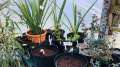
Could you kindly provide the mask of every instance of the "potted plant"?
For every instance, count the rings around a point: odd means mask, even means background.
[[[112,65],[113,60],[114,60],[112,56],[113,54],[113,50],[111,50],[112,46],[110,44],[113,42],[109,42],[108,38],[105,39],[105,40],[101,42],[101,41],[98,40],[98,42],[94,42],[90,41],[92,42],[89,46],[89,50],[87,54],[91,57],[91,59],[95,60],[94,61],[93,64],[98,67],[112,67],[109,65]]]
[[[62,21],[61,21],[64,10],[66,3],[67,0],[64,0],[61,7],[58,6],[56,2],[56,0],[54,0],[54,6],[53,15],[54,29],[52,33],[52,37],[51,35],[52,39],[52,45],[57,45],[60,49],[64,49],[65,48],[61,46],[63,45],[61,45],[63,40],[65,39],[64,36],[65,31],[62,29],[61,30],[61,26],[62,22],[61,24]],[[58,9],[60,11],[57,11],[57,7]]]
[[[64,39],[60,37],[62,36],[60,35],[64,36],[61,34],[65,32],[61,30],[61,24],[62,20],[61,22],[63,11],[64,13],[64,10],[66,3],[67,0],[64,0],[62,4],[61,8],[57,5],[56,0],[54,0],[54,7],[53,14],[53,18],[54,22],[53,20],[54,24],[54,30],[53,34],[54,34],[56,40],[59,40],[57,41]],[[59,11],[57,11],[57,7],[59,7]]]
[[[68,41],[76,42],[77,40],[79,43],[83,43],[85,41],[83,39],[85,38],[85,34],[80,32],[79,31],[80,26],[83,21],[85,17],[95,4],[97,1],[97,0],[88,8],[88,9],[82,17],[80,12],[79,11],[77,16],[77,5],[75,4],[73,4],[73,17],[74,19],[75,20],[71,21],[68,16],[64,14],[64,15],[68,21],[68,24],[64,24],[66,23],[63,24],[68,28],[68,30],[71,32],[67,34]]]
[[[16,23],[9,19],[11,18],[8,17],[4,17],[6,18],[6,22],[0,22],[1,23],[0,32],[0,67],[25,67],[23,61],[22,62],[22,57],[20,53],[17,51],[21,51],[19,52],[24,53],[24,51],[23,51],[21,46],[20,45],[15,39],[16,33],[14,32],[15,30],[15,24],[13,23]]]
[[[92,55],[89,55],[93,58],[91,59],[94,59],[95,63],[94,64],[98,67],[110,67],[108,66],[112,65],[113,60],[112,55],[112,51],[107,47],[109,46],[102,45],[102,46],[94,48],[94,50],[92,52],[90,49],[89,53]],[[90,53],[90,51],[91,51],[91,52]]]
[[[29,29],[26,33],[26,35],[28,39],[29,40],[33,42],[34,43],[41,43],[45,41],[46,39],[47,30],[45,30],[43,29],[46,23],[46,22],[50,16],[52,12],[52,9],[51,11],[49,10],[51,5],[46,5],[49,4],[47,3],[51,1],[47,0],[18,0],[18,2],[16,2],[17,5],[21,13],[20,15],[18,12],[18,15],[22,16],[22,20],[24,20],[24,24],[26,24],[29,28]],[[49,15],[48,12],[48,11],[50,11]],[[48,17],[47,15],[48,13]]]

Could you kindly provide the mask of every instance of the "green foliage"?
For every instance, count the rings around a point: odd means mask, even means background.
[[[75,35],[72,37],[68,37],[68,41],[75,41],[79,39],[80,37],[80,35]]]
[[[51,5],[52,4],[48,5],[47,6],[48,2],[51,2],[48,0],[18,0],[18,2],[16,2],[16,3],[22,14],[23,19],[22,17],[22,19],[26,22],[23,22],[29,27],[33,34],[41,34],[41,30],[42,30],[46,22],[50,16],[52,12],[52,11],[49,10],[49,9]],[[48,11],[50,11],[49,15],[48,12]],[[51,4],[53,2],[52,0]],[[20,15],[19,12],[18,15]],[[48,17],[47,15],[48,13]]]
[[[19,43],[15,40],[16,34],[14,31],[15,31],[15,27],[16,27],[13,21],[9,19],[11,18],[7,17],[6,18],[6,23],[5,21],[3,26],[2,24],[2,27],[0,29],[0,67],[24,67],[24,65],[20,63],[21,59],[18,60],[16,54],[15,55],[16,49],[18,49],[22,52],[21,53],[25,52],[22,50],[22,48]]]
[[[70,20],[68,16],[64,13],[65,18],[68,20],[68,24],[64,24],[66,23],[63,24],[67,27],[69,31],[74,33],[74,37],[69,37],[73,40],[77,40],[78,37],[80,37],[78,34],[80,26],[80,25],[83,21],[85,17],[95,4],[97,1],[97,0],[88,8],[88,9],[82,17],[80,12],[78,12],[79,15],[77,15],[77,5],[74,3],[73,4],[73,16],[74,20],[72,21]],[[76,38],[76,36],[77,36],[77,37]]]
[[[64,12],[64,10],[67,0],[64,0],[61,7],[58,6],[56,2],[56,0],[54,0],[54,8],[53,12],[54,26],[54,31],[55,29],[54,34],[56,36],[57,40],[61,40],[60,34],[62,33],[60,31],[61,27],[61,22],[62,16]],[[57,11],[57,7],[59,10],[60,11]]]
[[[4,9],[4,8],[8,7],[9,3],[10,5],[10,0],[6,0],[4,3],[0,4],[0,10]]]

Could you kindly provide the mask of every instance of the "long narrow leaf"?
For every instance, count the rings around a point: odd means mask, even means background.
[[[73,6],[73,10],[74,22],[73,26],[74,28],[74,32],[76,35],[77,31],[76,28],[77,30],[77,7],[75,3]]]
[[[80,25],[84,18],[93,7],[96,3],[98,0],[96,0],[90,7],[89,9],[88,7],[88,9],[81,19],[79,24],[76,26],[78,27],[77,30],[79,29]]]
[[[66,4],[66,1],[68,0],[64,0],[62,6],[60,10],[60,12],[58,16],[58,21],[57,22],[59,23],[61,19],[63,12],[64,8]]]
[[[69,25],[68,25],[64,23],[62,22],[64,21],[62,21],[61,25],[63,23],[63,24],[63,25],[67,26],[67,27],[69,30],[69,31],[73,32],[74,30],[73,26],[71,21],[64,11],[63,10],[63,14],[67,20],[69,24]],[[60,11],[60,8],[57,4],[56,6]],[[70,25],[70,27],[68,26]],[[70,30],[70,29],[71,29],[72,30]]]
[[[43,10],[44,12],[43,16],[41,20],[41,22],[44,24],[42,26],[44,27],[44,25],[46,22],[47,21],[44,22],[46,16],[49,11],[50,8],[54,2],[54,0],[52,0],[52,1],[48,6],[47,8]],[[46,17],[49,18],[51,16]],[[53,11],[53,10],[52,9],[52,11]],[[51,12],[50,11],[50,13],[51,13]],[[47,18],[47,20],[48,20],[48,19]]]
[[[52,13],[54,9],[53,7],[52,9],[48,15],[46,19],[45,18],[43,22],[45,23],[42,25],[42,29],[44,27],[47,22],[47,21],[52,14]]]

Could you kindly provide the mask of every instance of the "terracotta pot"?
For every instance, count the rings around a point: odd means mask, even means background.
[[[26,34],[26,35],[28,39],[29,40],[33,42],[34,43],[41,43],[45,41],[46,40],[47,30],[45,30],[44,33],[37,35],[32,34],[31,31],[28,31]]]

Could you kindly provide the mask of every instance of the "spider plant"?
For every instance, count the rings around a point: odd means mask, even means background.
[[[41,34],[44,26],[45,26],[46,21],[47,21],[50,16],[52,12],[52,9],[51,11],[49,10],[51,5],[52,4],[48,5],[48,2],[49,4],[50,0],[18,0],[18,2],[16,2],[16,4],[20,10],[21,14],[23,15],[20,15],[20,13],[16,12],[18,15],[22,16],[22,20],[23,19],[25,24],[29,27],[33,35],[34,34]],[[48,11],[50,11],[49,15],[48,12]],[[53,2],[52,0],[51,4]]]
[[[3,23],[6,25],[3,26],[2,24],[2,27],[0,29],[0,67],[24,67],[24,66],[21,62],[22,60],[20,59],[22,59],[19,53],[15,51],[17,50],[15,49],[19,49],[21,53],[23,53],[22,48],[19,43],[15,40],[16,33],[13,31],[15,31],[15,27],[16,27],[13,21],[8,18],[10,17],[6,17],[6,22]]]
[[[67,0],[64,0],[61,7],[59,7],[59,11],[57,11],[58,4],[57,6],[56,0],[54,0],[54,5],[53,16],[54,22],[53,20],[54,24],[54,35],[55,35],[57,40],[62,40],[61,37],[61,31],[60,33],[61,27],[61,21],[64,10],[66,3]]]
[[[74,41],[79,40],[77,39],[81,36],[79,34],[78,36],[80,26],[83,21],[85,17],[95,4],[97,1],[97,0],[88,8],[88,9],[82,17],[81,12],[78,12],[78,15],[77,12],[77,6],[74,2],[73,5],[73,17],[74,19],[75,20],[71,21],[68,16],[64,13],[64,15],[68,21],[68,24],[63,23],[68,29],[69,31],[73,33],[72,37],[70,37],[67,39]]]

